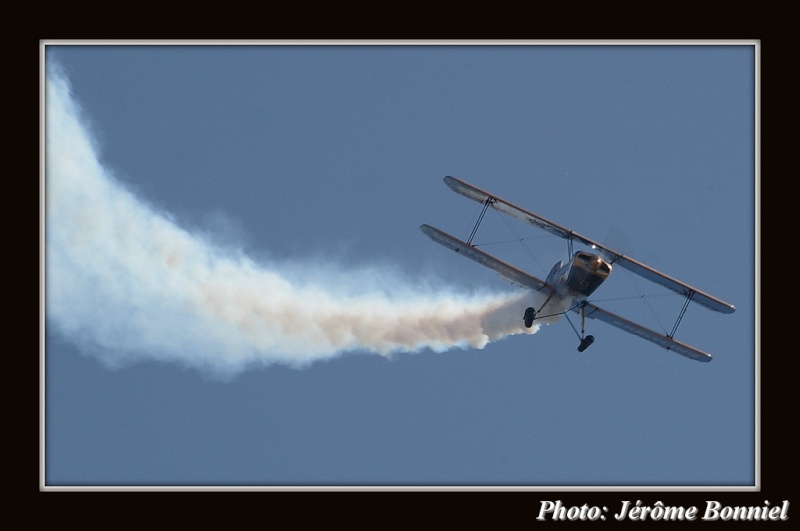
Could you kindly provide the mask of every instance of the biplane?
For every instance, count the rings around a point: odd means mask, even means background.
[[[483,205],[479,218],[466,242],[426,224],[421,225],[422,232],[438,243],[496,272],[502,277],[520,287],[537,291],[543,295],[544,302],[537,307],[528,307],[521,317],[526,328],[531,328],[536,320],[544,316],[552,316],[551,308],[559,309],[554,311],[566,315],[569,310],[580,315],[581,330],[578,336],[580,341],[578,351],[582,352],[594,342],[594,336],[585,334],[585,318],[598,319],[667,349],[698,361],[707,362],[713,358],[710,354],[675,339],[674,335],[690,303],[696,303],[711,310],[727,314],[735,312],[735,306],[689,285],[582,235],[454,177],[448,176],[443,180],[453,191]],[[472,242],[488,208],[493,209],[567,240],[570,260],[555,263],[545,280],[541,280],[479,249]],[[616,265],[685,297],[684,303],[670,333],[662,334],[599,307],[588,300],[609,276]],[[587,246],[587,250],[572,251],[575,243]]]

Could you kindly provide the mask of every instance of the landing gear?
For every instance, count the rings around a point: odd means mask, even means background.
[[[591,335],[586,335],[584,338],[585,330],[585,301],[581,306],[581,326],[580,343],[577,349],[580,352],[584,352],[594,341],[594,337]]]
[[[584,352],[595,340],[594,336],[590,335],[585,335],[585,318],[586,316],[585,311],[586,303],[584,302],[580,304],[581,326],[580,332],[573,326],[567,315],[567,320],[575,332],[578,337],[580,341],[579,345],[577,349],[580,352]]]
[[[582,352],[587,348],[594,342],[594,337],[591,335],[589,335],[584,338],[581,341],[579,345],[577,351]]]
[[[536,311],[533,307],[529,307],[525,310],[524,317],[524,323],[526,328],[531,328],[532,325],[535,318]]]
[[[531,328],[533,323],[537,316],[537,314],[540,314],[549,301],[552,299],[556,292],[552,291],[545,301],[541,306],[538,311],[533,307],[529,307],[525,310],[524,315],[524,323],[526,328]]]
[[[585,311],[586,303],[584,302],[580,304],[581,326],[580,334],[567,316],[568,321],[579,338],[580,342],[577,350],[580,352],[584,352],[595,340],[594,336],[590,335],[585,335]],[[525,328],[531,328],[534,321],[552,296],[552,293],[539,310],[538,313],[534,307],[527,307],[523,317]]]

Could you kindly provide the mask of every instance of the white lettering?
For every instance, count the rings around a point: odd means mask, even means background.
[[[764,506],[723,506],[719,501],[707,500],[706,504],[706,509],[701,520],[713,521],[720,520],[726,521],[731,520],[737,521],[768,520],[788,520],[788,514],[789,500],[784,500],[781,506],[770,507],[771,503],[765,499]]]
[[[623,520],[625,519],[643,521],[648,519],[656,521],[663,520],[695,520],[698,512],[697,507],[686,507],[666,506],[662,501],[656,501],[652,507],[648,506],[642,504],[641,500],[637,500],[635,503],[625,500],[622,504],[621,510],[613,516],[617,520]]]
[[[542,501],[540,505],[540,510],[536,519],[540,521],[548,520],[548,515],[551,520],[558,521],[568,520],[572,521],[579,520],[592,520],[602,519],[602,508],[595,506],[590,506],[587,504],[580,506],[575,506],[565,507],[560,500],[554,501]]]

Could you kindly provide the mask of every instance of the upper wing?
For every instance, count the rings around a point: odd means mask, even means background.
[[[565,227],[548,220],[454,177],[448,176],[443,179],[451,189],[460,194],[481,203],[489,202],[489,206],[501,212],[531,224],[560,237],[579,241],[586,245],[603,252],[611,263],[625,268],[640,276],[687,297],[693,301],[713,310],[724,313],[731,313],[735,312],[735,306],[654,269],[638,261],[626,256]]]
[[[678,341],[666,335],[658,333],[617,315],[602,309],[591,303],[585,303],[585,316],[591,318],[599,319],[607,323],[657,344],[668,350],[673,351],[695,360],[705,362],[711,361],[712,356],[709,354],[684,343]],[[581,312],[580,305],[572,309],[577,313]]]
[[[520,286],[540,291],[544,290],[553,291],[552,287],[545,282],[522,271],[440,230],[423,223],[419,229],[436,242],[461,254],[497,272],[504,278]]]

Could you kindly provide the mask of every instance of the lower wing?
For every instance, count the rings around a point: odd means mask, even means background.
[[[703,362],[708,362],[712,359],[711,355],[696,348],[676,340],[667,335],[658,333],[622,317],[602,309],[591,303],[585,303],[585,316],[591,318],[600,320],[617,327],[627,332],[638,336],[657,344],[666,349],[680,354],[695,360]],[[580,305],[572,309],[577,313],[581,312]]]
[[[422,232],[438,243],[468,258],[497,272],[500,276],[521,287],[544,292],[548,294],[553,291],[552,287],[545,282],[504,262],[499,259],[480,250],[436,228],[423,224],[420,228]]]

